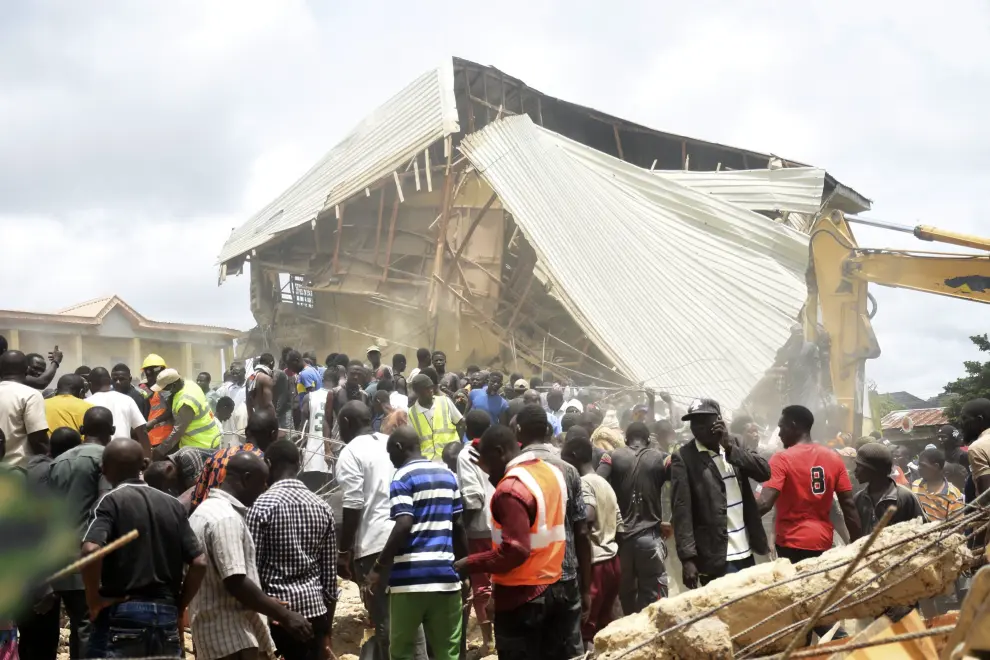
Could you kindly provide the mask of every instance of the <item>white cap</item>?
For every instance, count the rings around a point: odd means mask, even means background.
[[[176,369],[168,368],[161,371],[158,375],[155,385],[153,385],[151,389],[155,392],[161,392],[166,387],[173,384],[182,378]]]
[[[376,345],[372,345],[367,348],[366,353],[369,353],[376,352],[380,354],[382,353],[381,349]]]

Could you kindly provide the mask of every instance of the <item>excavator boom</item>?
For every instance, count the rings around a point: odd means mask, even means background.
[[[927,226],[908,227],[884,222],[844,216],[841,212],[834,211],[817,219],[810,232],[810,258],[808,276],[809,295],[804,310],[804,327],[806,340],[828,345],[828,372],[834,402],[841,406],[841,430],[857,437],[862,434],[866,360],[879,357],[880,349],[872,328],[868,288],[870,283],[919,291],[990,304],[990,254],[952,254],[863,249],[858,246],[850,225],[854,222],[913,234],[919,239],[990,251],[990,239],[951,232]]]

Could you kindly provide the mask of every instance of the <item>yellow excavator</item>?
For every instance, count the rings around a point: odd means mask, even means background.
[[[874,284],[909,289],[990,304],[990,239],[947,231],[929,226],[911,227],[845,215],[837,210],[819,216],[810,230],[810,260],[807,274],[808,298],[802,312],[802,329],[806,341],[827,348],[827,375],[830,379],[823,389],[831,391],[831,404],[836,411],[829,419],[854,438],[862,435],[866,360],[880,356],[880,348],[870,322],[876,311],[876,304],[868,292],[868,284]],[[868,249],[859,246],[852,231],[851,222],[912,234],[918,239],[980,250],[982,254],[932,252],[916,250]]]

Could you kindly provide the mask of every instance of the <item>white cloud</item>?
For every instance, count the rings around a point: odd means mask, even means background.
[[[990,141],[984,119],[990,85],[990,61],[982,53],[990,37],[989,9],[979,0],[954,4],[952,13],[919,2],[793,3],[763,7],[701,0],[693,3],[504,2],[497,11],[450,2],[375,5],[278,1],[158,2],[123,0],[90,5],[44,1],[4,4],[0,11],[0,228],[6,247],[0,268],[6,286],[3,306],[47,310],[116,291],[148,317],[249,327],[247,278],[232,278],[218,290],[213,261],[229,231],[297,178],[370,110],[418,74],[452,54],[493,65],[553,95],[666,130],[815,163],[875,200],[875,216],[908,224],[921,221],[961,231],[988,233],[980,192],[990,171]],[[932,395],[975,354],[966,337],[990,326],[990,308],[877,287],[880,309],[874,323],[885,355],[869,366],[880,387]],[[862,244],[931,248],[908,237],[867,230],[858,232]]]

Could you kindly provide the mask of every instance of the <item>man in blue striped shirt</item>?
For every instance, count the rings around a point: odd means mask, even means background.
[[[368,589],[374,592],[388,584],[391,626],[390,633],[391,659],[396,660],[413,660],[417,629],[422,625],[436,660],[455,660],[459,658],[462,629],[461,581],[453,566],[455,559],[466,555],[467,545],[466,536],[460,522],[462,507],[455,474],[442,465],[428,461],[421,454],[419,437],[410,426],[400,428],[389,437],[387,448],[390,458],[397,470],[390,486],[391,517],[395,525],[368,578]]]

